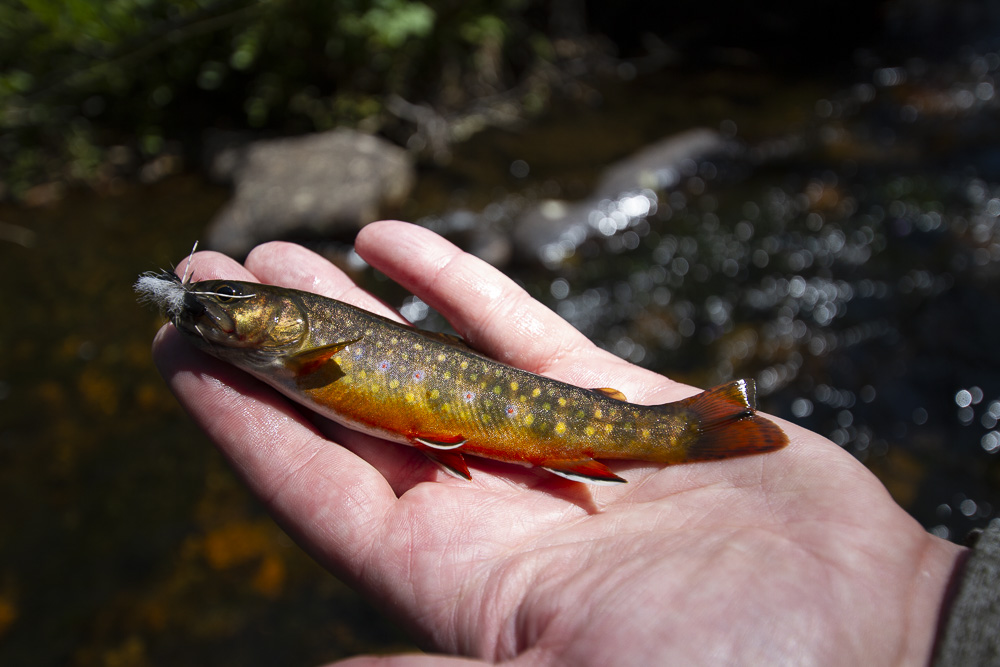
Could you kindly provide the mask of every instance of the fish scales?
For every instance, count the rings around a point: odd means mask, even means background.
[[[780,428],[754,412],[752,381],[739,380],[671,404],[646,406],[629,403],[615,390],[581,388],[497,362],[446,336],[412,328],[336,300],[301,291],[238,281],[185,282],[169,274],[142,277],[136,287],[146,298],[160,301],[174,325],[201,349],[256,376],[302,404],[351,428],[416,447],[453,473],[469,478],[464,453],[512,463],[540,466],[570,479],[595,483],[625,482],[597,459],[633,459],[667,464],[724,458],[771,451],[788,443]]]
[[[441,342],[431,340],[416,331],[387,326],[363,312],[354,312],[355,323],[345,331],[341,323],[335,335],[355,340],[331,358],[345,375],[335,382],[303,391],[319,410],[334,405],[339,416],[373,428],[381,427],[397,439],[419,437],[442,443],[460,437],[466,441],[462,451],[504,460],[532,463],[550,458],[566,459],[583,454],[590,458],[632,458],[639,442],[648,453],[666,462],[678,457],[684,429],[676,422],[664,421],[662,411],[626,404],[596,393],[508,366]],[[328,336],[317,336],[312,343],[319,347],[335,342]]]

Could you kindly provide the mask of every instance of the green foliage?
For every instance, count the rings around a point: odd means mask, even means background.
[[[0,3],[0,193],[19,194],[33,183],[55,179],[88,182],[97,177],[109,146],[126,146],[137,154],[151,156],[166,145],[195,144],[207,127],[262,129],[289,134],[379,119],[387,94],[440,105],[469,103],[470,96],[508,87],[540,56],[535,45],[546,37],[530,22],[532,0],[175,0],[22,0]]]
[[[339,21],[340,28],[347,34],[364,37],[373,40],[377,47],[393,49],[398,49],[409,37],[426,38],[434,27],[435,13],[431,8],[420,2],[409,2],[405,0],[375,0],[372,7],[361,13],[354,12],[345,14]]]

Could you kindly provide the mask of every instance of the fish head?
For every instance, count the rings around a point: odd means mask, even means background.
[[[263,366],[299,347],[305,338],[308,330],[308,320],[305,307],[292,291],[273,286],[232,280],[211,280],[193,283],[179,287],[183,292],[181,303],[169,312],[173,324],[192,339],[199,347],[217,357],[243,367]]]

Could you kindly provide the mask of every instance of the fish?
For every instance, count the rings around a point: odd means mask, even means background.
[[[781,428],[756,412],[754,380],[740,378],[679,401],[658,405],[630,404],[622,393],[612,388],[583,388],[501,363],[468,346],[458,337],[420,330],[325,296],[277,286],[233,280],[190,281],[185,270],[183,278],[166,271],[142,275],[134,286],[141,300],[152,302],[195,347],[254,376],[296,402],[351,429],[416,448],[453,475],[471,481],[466,455],[543,469],[573,481],[607,485],[627,482],[604,463],[618,459],[671,465],[778,451],[789,442]]]

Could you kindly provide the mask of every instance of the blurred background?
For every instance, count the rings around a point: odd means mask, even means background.
[[[314,664],[362,652],[413,650],[411,641],[365,601],[316,566],[268,519],[178,407],[151,364],[149,346],[161,318],[136,304],[131,286],[139,273],[181,262],[195,239],[239,257],[269,237],[299,240],[327,256],[422,327],[446,328],[439,316],[368,268],[350,248],[358,227],[388,214],[429,226],[496,265],[604,348],[671,377],[703,387],[742,375],[757,378],[761,408],[829,436],[872,469],[904,507],[932,533],[959,542],[998,513],[1000,435],[1000,136],[1000,2],[920,0],[760,3],[617,0],[180,0],[24,0],[0,6],[0,347],[0,665]]]

